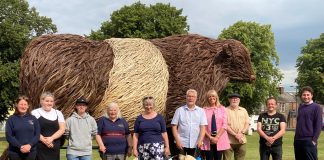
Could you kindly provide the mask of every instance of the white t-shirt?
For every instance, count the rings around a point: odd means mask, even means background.
[[[38,119],[38,118],[42,116],[43,117],[46,119],[53,121],[57,119],[58,116],[58,122],[63,122],[64,124],[65,120],[64,117],[61,111],[54,109],[53,108],[48,112],[41,108],[39,108],[34,110],[30,113],[33,115]]]

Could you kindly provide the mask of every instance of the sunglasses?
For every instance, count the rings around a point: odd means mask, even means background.
[[[153,99],[153,97],[151,96],[147,96],[143,98],[143,101],[149,99]]]

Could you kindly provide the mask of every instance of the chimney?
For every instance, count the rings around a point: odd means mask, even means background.
[[[284,87],[281,85],[279,85],[278,89],[280,94],[283,94],[284,92]]]
[[[280,94],[283,94],[285,92],[285,88],[283,87],[281,83],[279,83],[278,90]]]

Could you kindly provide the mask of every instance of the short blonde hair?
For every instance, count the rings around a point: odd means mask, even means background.
[[[42,93],[40,97],[40,105],[42,108],[42,101],[47,97],[52,97],[53,99],[53,107],[51,108],[56,109],[55,102],[55,98],[53,93],[48,91],[46,91]]]
[[[144,107],[145,102],[150,101],[154,104],[152,105],[155,106],[155,100],[153,96],[145,96],[142,100],[142,104]]]
[[[54,94],[48,91],[46,91],[42,93],[40,97],[40,100],[44,100],[46,97],[51,97],[55,100]]]

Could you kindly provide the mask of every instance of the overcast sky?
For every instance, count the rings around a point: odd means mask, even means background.
[[[287,90],[292,91],[296,90],[291,86],[295,86],[294,80],[297,75],[295,67],[296,59],[300,54],[300,48],[306,45],[306,40],[318,38],[321,33],[324,33],[324,0],[222,0],[151,0],[141,0],[141,3],[148,4],[154,4],[158,2],[169,3],[179,9],[183,8],[183,15],[187,17],[187,22],[190,27],[189,33],[194,33],[213,38],[217,38],[223,29],[227,28],[240,20],[245,21],[251,21],[266,25],[271,24],[275,37],[276,49],[280,59],[279,69],[284,73],[284,77],[282,84]],[[30,6],[34,6],[41,15],[51,18],[58,28],[58,33],[67,33],[83,35],[89,34],[91,30],[96,30],[100,28],[102,22],[108,20],[112,12],[118,10],[123,6],[132,4],[137,1],[125,0],[28,0]]]

